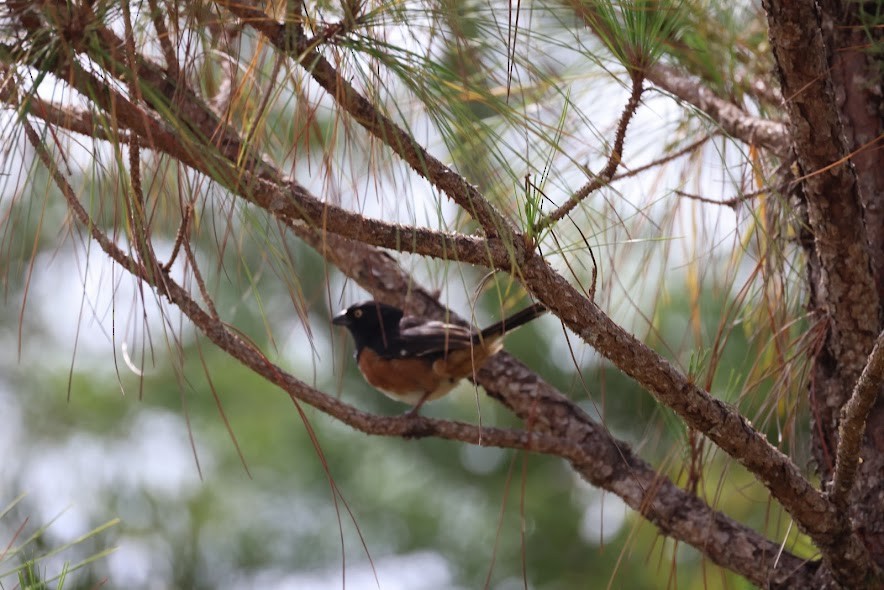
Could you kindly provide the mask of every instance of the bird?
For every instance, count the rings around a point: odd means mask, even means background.
[[[392,399],[414,406],[406,413],[414,416],[425,402],[435,400],[449,393],[463,378],[471,376],[491,357],[503,349],[503,336],[545,313],[547,309],[543,304],[535,303],[480,331],[423,317],[405,315],[402,309],[372,300],[350,306],[331,319],[333,324],[347,328],[354,340],[357,365],[367,382]]]

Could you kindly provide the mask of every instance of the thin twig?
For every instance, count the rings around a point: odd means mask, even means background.
[[[663,157],[642,166],[625,171],[615,175],[611,178],[611,182],[635,176],[648,170],[656,167],[664,165],[676,159],[693,152],[704,144],[718,135],[717,133],[710,133],[682,148]]]
[[[854,484],[860,458],[860,451],[867,424],[867,419],[884,387],[884,331],[878,337],[861,375],[849,400],[842,410],[842,418],[839,429],[839,438],[834,475],[831,487],[830,496],[833,502],[842,509],[846,507],[848,496]]]
[[[567,202],[535,224],[534,233],[537,234],[561,219],[570,212],[583,200],[588,196],[611,181],[622,160],[622,155],[625,138],[629,123],[633,117],[639,105],[643,89],[643,76],[641,72],[635,71],[632,76],[632,91],[619,120],[611,153],[603,169],[589,182],[579,189],[569,198]]]
[[[157,260],[152,246],[150,226],[147,217],[141,174],[139,136],[134,134],[130,136],[128,156],[129,164],[130,191],[124,191],[130,198],[125,199],[129,212],[133,242],[140,257],[146,263],[148,268],[155,268]],[[133,102],[138,105],[141,101],[141,93],[138,81],[138,70],[133,29],[132,25],[129,0],[125,0],[121,3],[123,17],[126,60],[133,73],[129,80],[128,89]]]
[[[726,206],[737,211],[738,206],[747,201],[768,192],[769,188],[740,195],[729,199],[721,200],[714,199],[676,189],[674,193],[679,196],[687,199],[709,204],[721,206]]]
[[[185,253],[199,290],[207,308],[209,313],[214,320],[220,321],[220,317],[218,313],[213,300],[206,286],[193,251],[188,238],[182,242]]]
[[[183,242],[188,238],[190,218],[193,211],[193,204],[187,203],[184,208],[182,219],[177,232],[175,241],[168,260],[163,266],[166,272],[170,271],[177,257]]]

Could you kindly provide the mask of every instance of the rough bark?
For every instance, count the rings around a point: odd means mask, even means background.
[[[881,81],[884,74],[884,60],[880,59],[884,38],[884,31],[880,26],[872,26],[874,16],[880,17],[881,4],[824,0],[819,3],[823,38],[827,45],[832,84],[845,140],[857,178],[857,188],[863,206],[864,224],[879,303],[884,302],[884,159],[881,154],[881,139],[884,132],[884,104]],[[884,423],[884,393],[879,382],[877,386],[877,398],[867,420],[859,432],[861,444],[857,457],[861,459],[858,475],[849,500],[849,514],[866,546],[879,567],[884,567],[884,523],[881,518],[884,507]],[[844,416],[849,415],[849,408],[845,408]],[[842,422],[840,429],[843,434],[845,426]]]
[[[811,307],[822,313],[827,323],[826,337],[814,360],[811,402],[815,425],[815,457],[824,480],[830,479],[838,446],[838,433],[843,409],[864,367],[880,327],[880,300],[874,263],[882,256],[869,243],[879,246],[881,226],[872,227],[871,220],[880,223],[880,155],[877,170],[865,178],[870,164],[864,151],[856,155],[857,145],[881,128],[880,117],[875,121],[876,101],[870,99],[867,61],[839,44],[850,37],[846,7],[829,2],[825,18],[817,3],[765,0],[770,38],[789,118],[793,144],[801,174],[801,188],[807,204],[808,220],[814,239],[809,254]],[[848,560],[830,563],[839,582],[849,587],[862,584],[873,568],[868,562]],[[858,487],[867,502],[880,492],[880,449],[861,468]],[[880,533],[864,531],[861,521],[852,524],[863,536],[864,546],[880,553]],[[853,504],[849,515],[863,519],[866,508]],[[876,449],[872,436],[863,449],[863,456]],[[880,419],[874,413],[869,425],[874,429]]]

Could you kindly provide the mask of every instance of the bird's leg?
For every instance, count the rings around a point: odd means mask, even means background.
[[[405,416],[412,417],[418,416],[420,409],[429,398],[432,392],[431,391],[427,391],[412,408],[405,413]]]

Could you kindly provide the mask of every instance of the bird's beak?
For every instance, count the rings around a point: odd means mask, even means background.
[[[340,326],[350,326],[350,319],[347,315],[347,310],[343,310],[332,319],[332,324]]]

